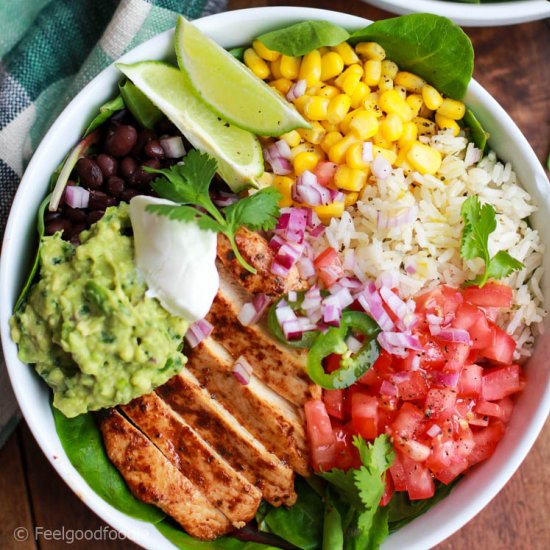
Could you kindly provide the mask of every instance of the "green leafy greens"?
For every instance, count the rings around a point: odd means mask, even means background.
[[[235,241],[235,235],[240,226],[244,226],[251,230],[268,230],[273,228],[276,224],[279,213],[278,203],[281,196],[275,188],[265,188],[220,210],[213,203],[209,194],[210,183],[217,169],[217,164],[214,159],[196,150],[192,150],[188,153],[183,164],[178,164],[166,169],[159,170],[146,168],[148,172],[160,174],[163,178],[157,178],[151,185],[160,197],[178,203],[174,205],[148,205],[146,211],[180,221],[195,221],[201,229],[223,233],[229,240],[236,257],[245,268],[252,273],[256,273],[255,269],[247,263],[240,253]]]
[[[473,142],[482,152],[486,151],[488,138],[490,137],[489,134],[483,127],[472,111],[468,107],[462,120],[464,124],[469,130],[469,136]]]
[[[488,241],[489,235],[496,230],[496,213],[491,204],[482,205],[476,195],[465,200],[460,211],[464,224],[461,241],[461,254],[463,258],[468,260],[481,257],[485,263],[485,271],[472,280],[466,281],[465,285],[476,285],[481,287],[490,279],[502,279],[511,273],[524,267],[522,263],[512,257],[505,251],[500,251],[491,258],[488,247]]]

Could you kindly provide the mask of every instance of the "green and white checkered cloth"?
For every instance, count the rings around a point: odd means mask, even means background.
[[[178,13],[192,19],[217,12],[225,8],[226,0],[0,0],[0,240],[3,235],[11,203],[27,162],[46,131],[71,98],[93,77],[125,52],[155,35],[174,26]],[[17,416],[17,408],[8,380],[0,349],[0,447],[15,424]]]

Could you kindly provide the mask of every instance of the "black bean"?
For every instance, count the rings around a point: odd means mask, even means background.
[[[82,209],[69,207],[70,206],[65,206],[64,213],[71,222],[76,223],[84,223],[87,218],[87,214]]]
[[[165,157],[165,153],[163,148],[158,140],[151,140],[145,145],[144,150],[145,155],[149,157],[161,159]]]
[[[125,183],[123,179],[117,176],[113,176],[108,179],[107,184],[107,190],[109,194],[115,197],[120,197],[125,188]]]
[[[64,234],[69,232],[72,226],[71,222],[68,219],[62,218],[52,220],[45,225],[45,235],[52,235],[61,230]]]
[[[95,223],[101,219],[105,213],[104,210],[93,210],[88,213],[87,220],[88,224],[92,224]]]
[[[137,168],[138,164],[134,158],[127,156],[122,159],[119,164],[119,175],[123,177],[126,181],[130,181],[130,180],[134,173]]]
[[[86,229],[87,229],[87,224],[85,223],[78,223],[80,224],[75,224],[70,231],[71,234],[70,239],[73,244],[78,244],[80,243],[79,239],[80,233]],[[77,242],[78,243],[74,243],[73,240],[76,236]]]
[[[138,190],[131,188],[126,188],[121,194],[121,200],[129,203],[132,198],[140,194]]]
[[[76,170],[84,187],[91,189],[99,189],[103,182],[103,173],[97,164],[91,158],[80,158],[76,165]]]
[[[167,135],[176,135],[178,132],[177,128],[174,125],[168,118],[163,118],[157,125],[157,130],[161,133]]]
[[[116,199],[113,197],[111,197],[105,193],[100,191],[90,191],[89,206],[90,210],[103,210],[110,206],[116,205]]]
[[[139,157],[143,152],[145,146],[150,140],[156,139],[156,135],[152,130],[144,129],[139,132],[135,145],[131,151],[132,157]]]
[[[117,126],[110,128],[107,133],[104,146],[107,153],[115,157],[120,157],[128,155],[132,149],[136,144],[138,135],[136,130],[133,126],[121,124]]]
[[[117,160],[113,157],[104,153],[100,153],[96,159],[96,163],[100,168],[105,178],[108,178],[116,175],[118,165]]]
[[[153,158],[154,159],[149,159],[143,162],[141,167],[140,165],[137,169],[133,176],[133,183],[136,187],[140,188],[147,187],[158,175],[153,173],[149,173],[144,170],[143,165],[151,168],[158,169],[162,166],[159,159]]]
[[[62,213],[58,210],[59,211],[50,212],[52,211],[47,211],[44,215],[44,219],[46,223],[57,219],[61,217]]]

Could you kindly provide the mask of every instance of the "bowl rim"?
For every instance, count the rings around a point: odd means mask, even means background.
[[[3,299],[0,308],[1,333],[8,373],[21,410],[38,444],[56,471],[82,501],[108,524],[136,543],[148,548],[175,548],[172,544],[151,525],[132,518],[114,508],[95,493],[70,463],[57,438],[40,431],[32,401],[25,393],[25,387],[18,384],[18,370],[23,364],[18,360],[15,345],[11,340],[8,323],[14,305]],[[517,445],[498,474],[493,476],[489,485],[474,495],[470,504],[456,515],[447,523],[441,522],[419,542],[409,543],[407,547],[420,549],[437,544],[458,530],[480,511],[502,488],[521,464],[542,428],[550,410],[550,383],[546,388],[536,413],[521,439],[521,445]],[[39,168],[48,143],[60,139],[59,133],[63,124],[100,82],[111,77],[115,70],[114,63],[101,72],[76,95],[59,116],[43,138],[25,172],[14,200],[6,228],[0,265],[0,288],[6,288],[8,281],[8,267],[11,257],[17,257],[18,252],[10,247],[10,237],[16,230],[18,211],[23,208],[31,187],[32,174]],[[254,22],[272,26],[272,17],[281,25],[306,19],[326,19],[346,27],[360,27],[370,23],[367,19],[347,14],[314,8],[286,7],[260,7],[221,13],[199,19],[194,21],[202,30],[211,35],[237,21],[241,25]],[[550,184],[534,152],[521,132],[510,117],[492,96],[473,79],[468,86],[468,93],[474,100],[491,105],[492,111],[517,133],[517,145],[536,173],[536,185],[542,187]],[[127,62],[151,58],[151,54],[147,55],[151,46],[161,52],[163,43],[170,41],[174,31],[172,29],[159,34],[122,56],[118,61]]]

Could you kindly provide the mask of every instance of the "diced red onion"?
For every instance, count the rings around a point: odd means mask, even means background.
[[[188,329],[185,335],[185,339],[186,339],[191,348],[195,348],[199,344],[213,332],[213,326],[209,322],[204,319],[201,319],[192,324]]]
[[[289,90],[286,95],[286,99],[289,101],[293,101],[298,98],[304,95],[306,91],[307,87],[307,83],[305,79],[302,79],[293,84]]]
[[[412,275],[416,273],[417,271],[416,267],[411,263],[407,263],[405,266],[405,270],[407,274]]]
[[[426,433],[429,437],[433,438],[440,434],[442,431],[441,427],[437,424],[433,424],[426,432]]]
[[[379,334],[379,337],[383,337],[382,340],[386,343],[392,346],[400,347],[415,350],[422,350],[423,348],[418,338],[412,334],[408,334],[400,332],[384,332]]]
[[[346,344],[348,348],[351,353],[357,353],[361,348],[363,344],[358,339],[351,335],[346,338]]]
[[[409,330],[416,321],[416,317],[407,304],[389,288],[382,286],[379,290],[381,297],[393,313],[397,316],[398,320],[397,325],[402,330]]]
[[[402,372],[397,372],[392,375],[391,377],[394,383],[397,384],[401,384],[401,383],[409,381],[411,377],[410,371],[400,371]]]
[[[393,384],[385,380],[381,383],[380,390],[381,395],[393,396],[397,396],[397,387]]]
[[[398,357],[404,358],[408,356],[408,351],[403,347],[399,346],[395,346],[388,342],[385,335],[390,333],[382,332],[378,335],[377,340],[381,347],[389,353]]]
[[[419,354],[415,354],[412,359],[410,369],[412,371],[416,371],[420,369],[421,357]]]
[[[322,319],[323,315],[323,313],[321,307],[316,308],[310,309],[306,311],[307,315],[307,317],[312,323],[316,324]]]
[[[288,208],[281,209],[281,213],[274,232],[290,242],[301,244],[304,240],[307,221],[307,210],[303,208],[288,207]]]
[[[248,385],[253,371],[252,367],[245,357],[241,355],[235,362],[232,370],[233,374],[240,384],[244,385]]]
[[[238,315],[239,320],[243,326],[249,326],[258,322],[261,318],[263,314],[270,302],[269,296],[262,294],[256,295],[251,303],[247,303],[243,305]]]
[[[271,265],[271,272],[276,275],[286,277],[302,253],[302,247],[296,244],[292,244],[285,242],[279,249],[276,256]]]
[[[307,170],[305,170],[296,180],[296,182],[292,189],[292,198],[298,202],[313,206],[327,205],[331,200],[331,190],[319,184],[315,174]]]
[[[354,268],[356,263],[355,256],[355,250],[350,248],[346,250],[344,256],[344,260],[342,266],[345,270],[352,271],[353,271]]]
[[[181,136],[173,136],[166,138],[161,138],[159,142],[167,158],[177,159],[182,157],[186,154],[186,150]]]
[[[339,309],[344,309],[353,303],[354,299],[351,294],[348,288],[344,287],[337,287],[337,290],[333,290],[334,285],[330,288],[331,295],[326,297],[323,302],[327,304],[334,304],[341,308]]]
[[[296,302],[297,300],[297,292],[295,291],[289,291],[287,297],[290,302]]]
[[[457,386],[460,374],[459,372],[451,373],[432,371],[432,377],[436,382],[436,383],[447,387],[454,388]]]
[[[87,208],[89,203],[90,192],[82,187],[78,186],[71,185],[66,187],[65,192],[65,203],[72,208]]]
[[[350,277],[343,277],[337,282],[340,286],[354,290],[361,288],[362,284],[360,281],[354,278]]]
[[[375,282],[376,287],[379,289],[383,287],[387,287],[389,289],[397,288],[399,284],[399,274],[394,271],[387,271],[380,274],[377,278]]]
[[[381,298],[373,282],[366,285],[363,291],[359,293],[356,297],[363,309],[373,317],[383,331],[389,331],[393,330],[395,325],[384,308]]]
[[[443,318],[433,314],[427,313],[426,318],[427,322],[431,325],[441,325],[443,322]]]
[[[218,191],[216,195],[212,197],[212,200],[216,206],[221,208],[232,205],[239,200],[239,197],[235,194],[222,191]]]
[[[292,154],[291,150],[288,144],[285,140],[281,139],[273,144],[270,149],[273,155],[274,156],[278,156],[286,159],[291,161]]]
[[[362,158],[363,162],[372,162],[373,160],[373,146],[372,142],[368,141],[363,143],[362,148]]]
[[[309,236],[313,238],[317,238],[323,234],[325,230],[325,226],[321,224],[317,226],[316,226],[309,231]]]
[[[271,167],[273,172],[277,175],[289,175],[292,171],[292,165],[290,161],[282,157],[271,157],[268,161]]]
[[[305,311],[320,308],[322,299],[321,295],[320,290],[315,284],[305,294],[301,306]]]
[[[471,344],[471,340],[468,331],[464,329],[452,328],[442,328],[436,325],[429,325],[430,333],[435,336],[440,340],[448,342],[457,343]]]
[[[345,196],[343,192],[337,191],[332,193],[332,202],[345,202]]]
[[[297,317],[293,309],[282,299],[277,305],[275,311],[277,319],[282,328],[283,323],[289,320],[297,320]]]
[[[311,230],[317,228],[318,226],[322,226],[322,223],[318,215],[313,209],[309,208],[308,210],[307,208],[307,228]]]
[[[287,320],[282,323],[282,329],[286,339],[290,341],[294,340],[298,340],[302,337],[303,333],[313,330],[317,328],[316,324],[312,323],[309,319],[302,317],[294,320]]]
[[[326,324],[332,326],[339,326],[342,313],[342,309],[335,304],[329,303],[323,303],[322,307],[323,321]]]
[[[274,235],[270,241],[269,246],[274,252],[278,252],[282,245],[286,243],[286,240],[282,237],[278,235]]]
[[[297,264],[298,270],[301,278],[307,279],[315,275],[315,269],[313,261],[307,257],[303,256],[298,259]]]
[[[387,159],[380,154],[377,154],[373,161],[371,165],[371,170],[374,176],[378,179],[383,180],[390,176],[392,169],[391,165]]]

